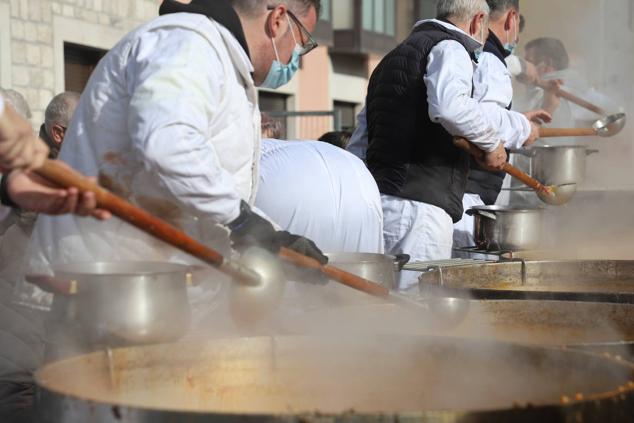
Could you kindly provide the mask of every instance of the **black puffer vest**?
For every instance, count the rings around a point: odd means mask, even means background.
[[[491,172],[481,169],[473,157],[470,161],[470,169],[466,192],[470,194],[475,194],[479,195],[483,202],[487,205],[491,205],[495,204],[501,190],[506,174],[505,172]],[[500,41],[493,32],[490,32],[484,47],[484,51],[494,55],[507,66],[505,60],[509,55]],[[509,104],[507,110],[511,110],[511,104]]]
[[[443,209],[457,222],[462,216],[462,200],[465,190],[469,165],[469,155],[454,146],[452,137],[441,125],[431,121],[428,114],[427,90],[424,80],[429,55],[434,46],[445,40],[455,40],[469,50],[459,34],[431,21],[417,26],[408,38],[388,54],[379,64],[371,76],[366,99],[369,143],[367,154],[367,164],[377,183],[381,193],[434,205]]]

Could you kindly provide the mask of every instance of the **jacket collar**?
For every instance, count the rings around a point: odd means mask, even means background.
[[[457,27],[450,22],[442,20],[436,19],[428,19],[419,21],[414,25],[414,29],[423,24],[431,23],[442,26],[444,28],[454,33],[460,39],[466,47],[469,52],[472,52],[478,48],[482,47],[482,43],[476,40],[468,34]]]
[[[190,3],[186,4],[173,0],[164,0],[159,9],[159,15],[163,15],[177,13],[190,13],[201,14],[211,18],[226,28],[236,39],[249,58],[250,58],[250,53],[240,18],[228,0],[194,0]]]

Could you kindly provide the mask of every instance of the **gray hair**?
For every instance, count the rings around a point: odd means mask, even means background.
[[[490,12],[489,6],[485,0],[438,0],[437,9],[437,18],[444,19],[454,18],[458,22],[469,22],[473,17],[479,13],[484,13],[487,17]]]
[[[314,7],[318,16],[320,16],[321,10],[321,0],[278,0],[271,3],[276,4],[286,3],[293,12],[301,16],[305,16],[309,11],[311,7]],[[272,2],[269,0],[231,0],[232,5],[238,10],[249,15],[253,15],[265,10],[267,5]]]
[[[69,126],[71,120],[80,98],[80,94],[70,91],[56,95],[47,106],[45,113],[45,127],[47,132],[50,135],[51,130],[54,125],[60,125],[66,128]]]
[[[26,100],[22,94],[12,89],[4,89],[0,88],[0,94],[4,99],[19,115],[25,119],[29,120],[32,116],[31,110]]]
[[[513,9],[519,12],[519,0],[487,0],[487,3],[490,9],[491,18],[496,19],[500,15],[504,14],[511,9]]]

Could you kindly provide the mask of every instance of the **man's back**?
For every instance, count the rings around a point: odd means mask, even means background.
[[[326,252],[383,252],[382,215],[380,196],[374,180],[361,160],[341,149],[319,141],[285,141],[265,139],[262,143],[261,176],[260,185],[255,205],[264,212],[284,229],[312,239]]]

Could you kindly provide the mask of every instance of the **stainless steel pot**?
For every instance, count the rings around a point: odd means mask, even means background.
[[[530,166],[530,175],[545,185],[580,184],[584,181],[586,172],[586,160],[588,155],[598,152],[598,150],[591,150],[584,146],[576,145],[569,146],[535,146],[525,149],[511,150],[512,153],[524,155],[531,159]]]
[[[344,270],[362,277],[371,281],[376,282],[390,289],[398,289],[399,274],[405,264],[409,262],[410,256],[406,254],[395,255],[390,255],[370,253],[328,253],[329,263]]]
[[[542,227],[542,209],[533,209],[496,206],[480,206],[469,209],[466,214],[474,216],[474,235],[476,246],[480,249],[491,251],[522,251],[535,249],[539,246]]]
[[[185,334],[190,325],[190,308],[187,296],[187,285],[192,283],[192,272],[198,268],[179,264],[159,262],[95,262],[63,265],[54,269],[55,277],[27,276],[27,280],[56,295],[52,309],[62,325],[71,332],[76,332],[72,336],[89,344],[130,345],[165,342],[176,340]]]
[[[110,354],[98,352],[50,364],[35,373],[40,390],[37,407],[43,422],[108,422],[117,423],[148,422],[384,422],[408,421],[425,422],[630,422],[634,411],[634,383],[630,382],[634,366],[622,361],[580,352],[456,338],[382,335],[362,336],[350,334],[337,337],[272,337],[231,339],[202,343],[186,343],[117,349]]]

